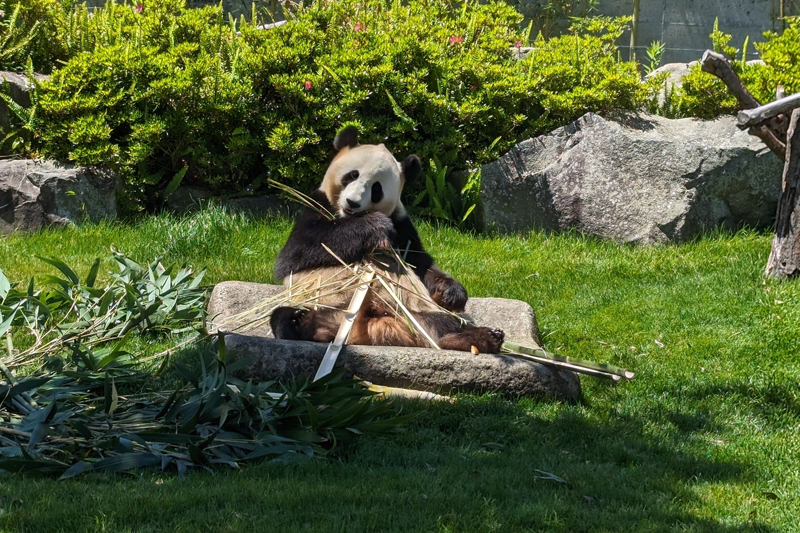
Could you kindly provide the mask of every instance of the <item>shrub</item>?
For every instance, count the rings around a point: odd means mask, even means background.
[[[577,17],[585,17],[597,9],[600,0],[506,0],[507,3],[519,11],[525,18],[526,24],[531,24],[534,35],[541,34],[546,38],[565,32],[570,24],[570,19]]]
[[[766,41],[754,45],[761,55],[764,64],[746,62],[747,40],[740,51],[730,45],[731,35],[721,32],[716,25],[710,36],[714,50],[727,56],[731,62],[733,68],[747,88],[760,103],[765,104],[774,100],[777,86],[782,85],[788,94],[800,91],[800,20],[793,18],[787,20],[787,26],[783,33],[765,32]],[[697,64],[682,80],[682,87],[674,91],[667,100],[667,105],[655,111],[674,117],[689,117],[712,118],[724,114],[735,114],[739,109],[739,104],[722,81],[710,74],[703,72]]]
[[[514,48],[526,38],[517,30],[521,16],[505,3],[465,3],[458,10],[444,0],[387,1],[383,0],[320,0],[294,13],[288,24],[264,31],[242,21],[237,25],[224,21],[219,7],[185,11],[182,0],[145,2],[142,14],[129,4],[115,7],[114,17],[98,12],[94,19],[107,20],[107,30],[98,31],[97,39],[110,43],[74,57],[44,86],[40,100],[43,116],[39,139],[42,153],[86,164],[113,165],[123,171],[134,197],[154,199],[154,192],[183,182],[209,185],[226,192],[261,186],[270,176],[305,191],[317,185],[332,154],[331,141],[341,127],[354,123],[362,133],[362,142],[387,142],[397,158],[413,153],[453,170],[472,168],[508,150],[516,142],[572,121],[587,111],[639,106],[647,95],[634,64],[619,62],[613,42],[622,32],[623,21],[596,19],[577,32],[550,40],[538,39],[530,56],[516,61]]]
[[[55,5],[55,0],[26,0],[24,4],[19,0],[0,0],[0,70],[13,71],[23,71],[29,58],[41,64],[51,63],[49,56],[51,52],[45,44],[47,40],[46,34],[51,28],[49,22],[54,19],[49,12]],[[50,69],[43,68],[39,71],[49,71]]]
[[[248,81],[238,75],[235,67],[237,42],[232,26],[223,23],[220,8],[183,9],[183,0],[160,0],[147,3],[140,13],[133,4],[117,5],[98,11],[91,21],[99,33],[93,50],[81,52],[53,74],[52,79],[43,85],[39,102],[41,113],[39,138],[42,154],[84,165],[105,165],[120,170],[126,179],[128,197],[136,203],[153,205],[156,198],[153,193],[174,185],[183,177],[204,178],[212,184],[241,177],[240,168],[247,171],[258,167],[258,160],[239,134],[247,123],[245,105],[251,94]]]

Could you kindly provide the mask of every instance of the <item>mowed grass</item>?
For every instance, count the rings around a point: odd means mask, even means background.
[[[440,265],[464,283],[471,295],[522,299],[535,308],[546,346],[561,353],[624,366],[638,373],[634,381],[618,384],[582,377],[585,400],[580,405],[462,394],[454,404],[404,404],[403,410],[418,415],[399,434],[361,437],[339,447],[334,457],[297,463],[264,463],[210,474],[194,472],[181,481],[175,474],[144,471],[129,475],[92,475],[66,481],[0,476],[0,529],[12,531],[423,531],[449,532],[464,531],[800,531],[800,340],[800,283],[769,281],[762,276],[772,237],[760,233],[716,234],[685,245],[650,247],[620,246],[575,235],[469,236],[448,228],[419,224],[423,240]],[[206,270],[208,283],[232,279],[273,283],[272,264],[292,225],[285,217],[258,221],[210,210],[181,220],[161,215],[130,224],[101,224],[10,237],[0,241],[0,267],[16,282],[54,271],[34,255],[58,256],[85,275],[95,257],[106,256],[112,246],[140,261],[184,262]],[[550,472],[566,483],[547,478]]]

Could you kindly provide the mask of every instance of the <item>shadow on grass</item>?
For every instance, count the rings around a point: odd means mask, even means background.
[[[709,454],[699,437],[723,429],[726,423],[697,403],[708,396],[728,393],[750,395],[754,392],[742,384],[725,389],[704,383],[684,393],[682,402],[645,401],[638,409],[621,409],[626,399],[589,401],[579,405],[542,403],[526,399],[511,401],[495,395],[461,396],[455,404],[402,402],[399,407],[418,416],[396,435],[364,436],[340,445],[331,458],[295,464],[262,463],[243,467],[241,471],[218,470],[213,474],[192,471],[182,482],[172,473],[140,472],[125,476],[89,475],[64,482],[4,478],[0,488],[0,529],[31,531],[241,531],[609,531],[698,531],[720,533],[784,531],[761,521],[750,503],[754,465]],[[188,366],[198,366],[199,356],[214,351],[210,342],[183,350],[174,357]],[[781,391],[776,391],[772,401],[783,407]]]
[[[706,499],[714,487],[738,487],[746,483],[753,465],[713,458],[691,443],[693,432],[714,430],[716,423],[711,415],[667,412],[656,421],[623,416],[600,419],[584,407],[542,406],[525,402],[508,402],[496,397],[462,398],[456,405],[434,405],[424,410],[412,427],[398,439],[385,437],[360,442],[340,456],[372,472],[403,472],[416,471],[429,478],[438,488],[426,490],[429,502],[454,509],[447,520],[451,530],[470,530],[482,520],[475,508],[484,500],[498,502],[494,518],[508,530],[537,527],[557,531],[660,531],[670,529],[721,532],[752,531],[778,531],[739,512],[744,497],[734,491],[719,505],[708,505]],[[678,426],[678,433],[669,436],[656,427],[662,423]],[[725,516],[717,516],[710,508],[726,510]]]

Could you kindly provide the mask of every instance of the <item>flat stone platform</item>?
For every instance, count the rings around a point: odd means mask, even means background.
[[[524,361],[507,355],[483,354],[425,348],[348,345],[340,353],[336,367],[345,367],[345,377],[355,376],[379,385],[445,393],[456,392],[486,392],[495,391],[516,396],[529,396],[577,401],[581,396],[580,382],[576,374],[549,366]],[[302,376],[314,377],[328,344],[311,342],[278,340],[273,337],[268,324],[235,333],[248,319],[236,321],[230,319],[283,292],[283,286],[231,281],[215,285],[208,306],[208,331],[214,333],[220,326],[226,333],[225,344],[229,360],[252,358],[254,362],[238,373],[240,378],[258,380],[285,379]],[[540,345],[540,335],[533,310],[526,302],[499,298],[470,298],[463,316],[478,325],[502,329],[510,342],[534,347]]]

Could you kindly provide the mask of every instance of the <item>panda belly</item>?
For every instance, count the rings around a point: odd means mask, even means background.
[[[462,319],[442,309],[434,302],[421,280],[411,271],[400,269],[384,260],[371,263],[377,272],[363,303],[356,317],[348,340],[349,344],[409,346],[427,347],[431,345],[422,333],[418,331],[399,304],[397,299],[437,343],[441,335],[458,328]],[[331,342],[345,318],[345,313],[358,286],[359,277],[350,269],[343,267],[327,267],[294,274],[283,280],[289,292],[289,304],[296,308],[304,308],[308,310],[296,318],[301,339],[322,342]]]

